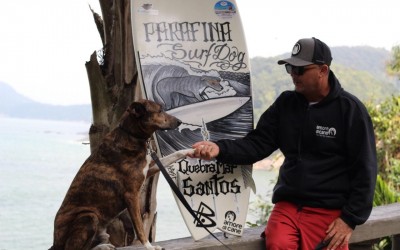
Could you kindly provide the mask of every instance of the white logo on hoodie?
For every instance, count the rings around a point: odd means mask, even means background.
[[[335,138],[337,133],[335,128],[331,127],[329,127],[317,125],[316,128],[316,135],[320,137],[331,138]]]

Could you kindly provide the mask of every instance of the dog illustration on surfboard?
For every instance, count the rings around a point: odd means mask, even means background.
[[[178,118],[183,122],[179,130],[165,131],[158,131],[155,136],[159,154],[164,157],[178,150],[189,148],[196,142],[202,140],[217,140],[223,138],[233,139],[245,136],[253,127],[253,114],[249,62],[242,26],[235,1],[197,0],[151,0],[149,1],[132,1],[132,27],[137,63],[140,74],[142,90],[146,98],[163,105],[166,112]],[[256,190],[251,175],[251,166],[226,165],[216,161],[205,161],[197,159],[186,158],[166,168],[197,216],[210,231],[217,229],[233,235],[242,235],[247,214],[250,189]],[[178,207],[193,238],[197,240],[209,235],[177,199]]]

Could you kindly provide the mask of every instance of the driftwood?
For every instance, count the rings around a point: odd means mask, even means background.
[[[93,121],[89,133],[90,147],[91,151],[95,150],[106,133],[118,125],[119,118],[129,104],[133,101],[141,98],[140,86],[138,80],[138,74],[135,60],[130,13],[130,0],[99,0],[100,4],[102,17],[91,9],[103,46],[102,51],[94,51],[90,57],[90,61],[86,62],[86,67],[90,88],[92,107]],[[155,239],[156,207],[156,191],[158,176],[158,175],[147,180],[142,192],[142,215],[147,236],[152,243]],[[132,224],[128,215],[124,212],[108,229],[111,242],[118,247],[129,245],[135,240]]]

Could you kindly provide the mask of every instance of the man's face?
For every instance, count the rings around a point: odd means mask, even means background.
[[[286,66],[287,72],[291,75],[293,83],[295,86],[295,91],[303,95],[308,99],[313,99],[311,98],[318,95],[320,90],[321,84],[320,78],[321,66],[313,64],[312,65],[302,66],[304,67]]]

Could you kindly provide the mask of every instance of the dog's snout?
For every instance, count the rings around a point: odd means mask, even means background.
[[[179,119],[177,119],[177,124],[179,127],[182,123],[183,122]]]

